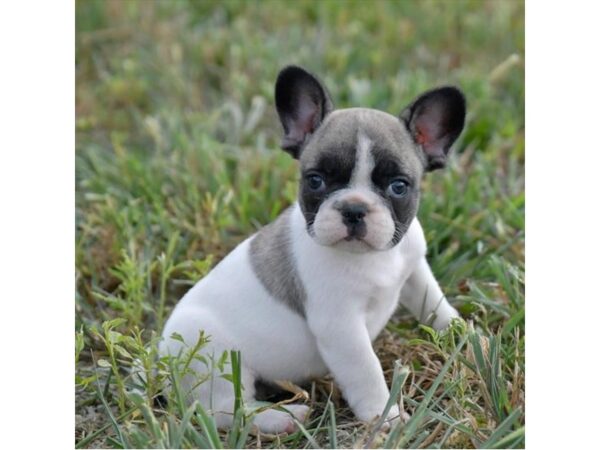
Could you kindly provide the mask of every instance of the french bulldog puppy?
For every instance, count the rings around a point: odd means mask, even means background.
[[[300,162],[299,199],[274,221],[241,243],[181,299],[164,327],[161,353],[174,354],[196,343],[201,329],[211,338],[201,352],[218,356],[229,349],[241,350],[243,394],[246,403],[255,399],[255,381],[288,380],[298,384],[331,373],[357,418],[367,422],[382,414],[390,393],[372,344],[400,302],[420,320],[442,330],[458,314],[444,296],[426,261],[426,242],[416,214],[419,202],[421,179],[425,172],[444,167],[449,149],[465,126],[465,96],[455,87],[443,87],[423,93],[397,116],[367,108],[334,109],[327,91],[317,78],[298,66],[288,66],[279,73],[275,88],[276,107],[284,130],[282,148]],[[213,411],[218,427],[228,428],[233,420],[234,394],[232,383],[216,374],[200,385],[189,375],[184,382],[194,398]],[[299,404],[286,405],[288,413],[272,409],[256,414],[254,424],[265,433],[291,432],[296,428],[291,415],[303,422],[309,407]],[[208,366],[194,359],[193,367],[199,376],[211,376]],[[401,414],[395,405],[386,419],[394,420]],[[177,332],[186,344],[170,336]]]

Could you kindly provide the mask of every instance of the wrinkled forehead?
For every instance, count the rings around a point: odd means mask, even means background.
[[[355,164],[359,138],[367,140],[373,160],[376,165],[379,161],[395,162],[401,170],[419,180],[423,170],[423,163],[405,126],[398,118],[381,111],[363,108],[352,108],[334,111],[328,116],[307,145],[302,154],[300,159],[303,170],[319,167],[324,160],[332,161],[328,164],[341,168],[352,168]]]

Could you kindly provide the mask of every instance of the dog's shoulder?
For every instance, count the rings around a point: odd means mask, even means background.
[[[298,273],[292,252],[291,237],[291,216],[294,206],[289,206],[276,220],[265,226],[256,233],[250,242],[249,253],[252,269],[259,280],[271,296],[285,304],[300,315],[304,317],[305,290]]]

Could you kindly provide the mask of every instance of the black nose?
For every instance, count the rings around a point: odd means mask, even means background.
[[[346,204],[341,208],[341,212],[343,219],[344,225],[356,225],[362,222],[367,212],[366,206],[362,204]]]

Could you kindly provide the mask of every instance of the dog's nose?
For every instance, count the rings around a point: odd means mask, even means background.
[[[344,224],[349,226],[358,224],[362,222],[367,212],[367,207],[362,204],[345,204],[340,211],[343,218]]]

